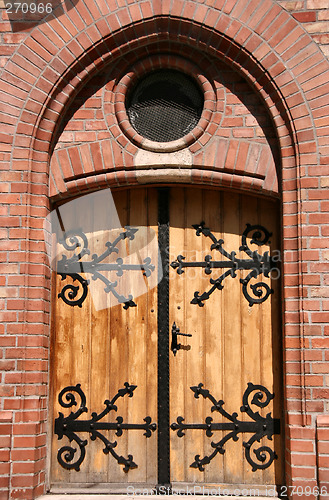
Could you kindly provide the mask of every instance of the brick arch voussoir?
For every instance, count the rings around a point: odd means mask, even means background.
[[[232,139],[223,138],[214,144],[211,151],[207,149],[193,155],[193,166],[191,170],[185,169],[183,174],[168,164],[165,170],[170,171],[171,180],[182,183],[189,183],[192,178],[194,183],[223,187],[246,192],[258,193],[275,198],[279,198],[277,173],[275,163],[268,144]],[[51,158],[50,169],[49,198],[54,202],[108,187],[139,184],[138,173],[134,167],[134,153],[138,151],[136,146],[128,151],[120,147],[115,138],[75,145],[55,150]],[[218,168],[209,170],[209,162],[210,158]],[[157,170],[157,175],[155,181],[161,184],[161,171]],[[224,158],[230,158],[224,169]]]

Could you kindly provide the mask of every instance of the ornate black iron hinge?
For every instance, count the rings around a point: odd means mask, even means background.
[[[208,227],[205,227],[205,221],[200,223],[192,226],[196,231],[197,236],[203,235],[210,238],[213,243],[209,250],[217,250],[228,260],[213,261],[211,255],[206,255],[204,261],[198,262],[186,262],[184,256],[178,255],[176,260],[171,263],[171,267],[177,270],[178,275],[184,273],[184,268],[191,267],[199,267],[204,268],[206,274],[210,275],[213,269],[228,269],[222,275],[215,279],[210,279],[211,289],[205,292],[200,295],[198,290],[194,293],[194,297],[191,301],[192,304],[197,304],[202,307],[204,303],[216,289],[220,290],[223,289],[223,281],[228,276],[235,278],[237,270],[249,270],[250,272],[245,278],[241,279],[243,293],[250,306],[256,303],[260,304],[266,300],[273,291],[266,283],[261,281],[255,284],[250,284],[250,286],[253,296],[249,294],[247,286],[252,278],[256,278],[262,274],[268,278],[271,271],[277,270],[278,266],[266,251],[262,256],[257,252],[250,249],[247,244],[247,236],[253,231],[251,243],[260,246],[269,243],[269,239],[272,234],[267,229],[260,225],[252,225],[248,224],[242,235],[242,243],[239,249],[245,252],[251,259],[240,259],[236,257],[236,252],[228,253],[222,246],[224,242],[222,239],[217,240]]]
[[[130,455],[126,458],[117,454],[114,449],[117,445],[117,441],[111,442],[99,431],[108,430],[115,430],[118,437],[122,435],[123,430],[144,430],[144,436],[150,437],[156,429],[156,425],[149,416],[144,419],[144,424],[134,424],[124,423],[122,417],[118,416],[115,422],[99,422],[111,411],[117,411],[117,407],[115,403],[118,398],[127,395],[132,398],[133,392],[137,386],[128,384],[126,381],[124,387],[113,397],[111,401],[107,400],[103,401],[106,407],[100,414],[93,412],[90,420],[77,420],[81,414],[87,412],[86,401],[86,397],[79,384],[66,387],[59,393],[58,400],[61,406],[65,408],[70,408],[77,405],[77,401],[73,392],[77,393],[80,398],[80,406],[76,412],[72,412],[66,418],[61,411],[55,421],[55,433],[61,440],[65,435],[70,442],[75,441],[80,449],[80,455],[77,460],[73,461],[77,449],[70,446],[64,446],[58,450],[57,458],[60,465],[66,469],[71,469],[80,470],[80,466],[85,457],[85,448],[88,443],[87,439],[83,441],[77,433],[84,432],[90,433],[91,440],[95,440],[98,438],[104,443],[105,447],[102,451],[106,454],[110,453],[118,463],[124,465],[123,471],[128,472],[130,469],[137,468],[137,464],[133,460],[133,456]],[[64,394],[67,402],[63,400]]]
[[[57,264],[57,272],[64,280],[69,276],[80,284],[76,286],[69,284],[65,285],[58,295],[65,303],[71,306],[77,306],[81,307],[87,296],[89,281],[82,277],[81,274],[90,274],[93,280],[101,280],[105,285],[104,292],[111,293],[115,296],[119,303],[123,303],[125,309],[136,306],[132,295],[125,296],[121,295],[116,291],[117,281],[111,281],[101,273],[104,271],[116,271],[116,275],[119,277],[123,275],[124,271],[143,271],[144,276],[149,277],[155,268],[151,263],[150,257],[145,258],[142,264],[124,264],[122,258],[117,258],[115,263],[103,263],[104,259],[113,253],[119,254],[119,250],[117,246],[120,241],[126,239],[133,240],[138,229],[129,226],[125,226],[125,232],[121,232],[114,242],[105,242],[107,248],[100,256],[94,254],[91,261],[83,261],[82,258],[90,253],[87,236],[80,230],[69,231],[65,233],[63,238],[60,242],[66,250],[73,251],[80,249],[79,254],[74,254],[69,260],[64,254]]]
[[[251,449],[255,442],[259,442],[262,438],[266,437],[271,440],[274,434],[280,434],[280,419],[273,419],[269,412],[264,418],[257,412],[252,411],[250,404],[255,405],[260,408],[265,408],[274,397],[264,386],[248,383],[248,386],[243,396],[242,404],[240,411],[246,413],[254,421],[242,421],[237,419],[238,413],[230,414],[223,409],[224,401],[222,400],[216,401],[209,391],[203,388],[201,382],[198,386],[190,387],[197,399],[201,394],[205,399],[209,399],[213,404],[211,411],[217,411],[226,418],[230,422],[214,423],[211,417],[205,418],[205,423],[195,424],[184,424],[184,417],[178,416],[177,421],[171,424],[171,429],[177,431],[177,435],[182,438],[185,434],[184,431],[188,429],[200,429],[205,430],[208,437],[212,436],[214,431],[230,431],[218,442],[211,442],[211,445],[214,449],[213,453],[200,459],[200,455],[195,455],[195,461],[189,466],[204,471],[204,466],[209,463],[218,453],[225,454],[224,444],[229,440],[238,441],[238,433],[253,433],[252,437],[246,442],[242,442],[245,449],[245,455],[247,460],[252,467],[253,472],[259,469],[267,469],[277,457],[276,453],[272,449],[267,446],[261,446],[253,451],[259,463],[255,462],[251,455]],[[256,391],[252,399],[249,405],[249,397],[253,391]]]

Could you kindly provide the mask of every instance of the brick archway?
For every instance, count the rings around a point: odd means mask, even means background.
[[[309,268],[309,258],[303,250],[305,244],[302,225],[301,189],[309,187],[320,188],[321,166],[327,166],[329,157],[326,147],[322,146],[329,133],[326,120],[329,110],[325,97],[328,91],[329,64],[312,40],[292,18],[272,0],[262,1],[255,10],[252,0],[227,1],[218,0],[213,7],[194,1],[175,1],[173,8],[164,0],[151,3],[147,1],[110,11],[108,5],[95,0],[88,3],[88,7],[81,1],[59,21],[54,13],[47,24],[35,28],[12,57],[2,73],[1,88],[7,95],[8,115],[16,117],[14,132],[5,130],[0,134],[11,158],[5,167],[15,172],[24,171],[24,181],[16,186],[17,192],[25,192],[20,235],[26,237],[25,252],[25,266],[20,267],[22,294],[22,302],[16,305],[7,301],[8,309],[17,309],[17,318],[11,327],[11,332],[19,336],[22,349],[21,358],[28,360],[32,355],[30,350],[32,336],[36,347],[45,350],[40,356],[39,371],[45,375],[44,361],[47,357],[49,316],[48,311],[49,296],[43,291],[49,289],[49,271],[44,263],[44,252],[35,242],[42,239],[41,218],[46,215],[48,206],[48,178],[49,156],[60,116],[87,80],[107,64],[153,43],[171,44],[173,40],[223,61],[243,75],[262,99],[271,116],[278,138],[282,161],[283,236],[289,257],[285,265],[285,298],[287,305],[285,312],[286,358],[288,362],[297,344],[300,349],[298,355],[300,373],[292,388],[286,388],[288,418],[287,436],[297,439],[306,435],[300,426],[312,424],[305,382],[303,347],[308,344],[304,337],[308,319],[303,303],[303,275]],[[38,418],[34,414],[35,429],[30,432],[45,436],[44,402],[46,397],[45,381],[36,386],[41,402],[37,408]],[[31,490],[42,491],[44,466],[39,454],[43,445],[32,455],[36,464],[34,480]],[[287,480],[297,481],[294,471],[294,459],[288,454]],[[29,404],[23,400],[19,409],[21,415],[29,420]],[[127,176],[123,168],[120,174],[105,181],[113,185],[122,183],[120,176]],[[20,384],[25,388],[28,383],[28,376],[22,371]],[[14,254],[8,258],[13,266],[17,264]],[[34,286],[35,275],[39,277],[39,289]],[[289,387],[289,367],[287,362],[286,375]],[[134,183],[134,172],[130,170],[131,182]],[[29,391],[22,389],[22,394],[27,395]],[[35,309],[35,299],[40,302]],[[316,484],[312,478],[308,484]]]
[[[102,106],[97,112],[103,121],[102,131],[97,137],[96,145],[94,132],[89,139],[81,137],[77,142],[69,131],[71,141],[70,145],[61,142],[58,134],[54,135],[55,149],[50,162],[50,198],[56,200],[102,187],[131,184],[145,183],[145,169],[152,165],[157,182],[164,182],[170,178],[171,182],[195,183],[240,189],[278,197],[278,155],[272,156],[271,145],[275,149],[276,137],[272,129],[270,143],[257,137],[257,130],[251,131],[250,125],[243,123],[252,117],[225,120],[225,110],[231,100],[237,99],[227,85],[235,87],[234,81],[226,82],[233,74],[244,86],[244,95],[248,94],[251,107],[254,93],[242,79],[226,65],[194,47],[163,40],[157,44],[147,44],[120,57],[112,65],[108,65],[91,79],[74,100],[74,105],[88,94],[88,87],[99,86],[99,81],[108,81],[102,88]],[[169,67],[196,75],[205,93],[205,103],[201,118],[194,132],[167,147],[144,144],[144,139],[136,133],[130,124],[125,108],[125,96],[132,82],[148,71]],[[257,113],[263,113],[267,128],[272,128],[264,106],[257,98]],[[67,125],[72,116],[63,118],[63,122]],[[233,136],[227,137],[235,124]],[[254,138],[250,140],[250,133],[254,133]],[[176,169],[181,164],[185,169]],[[66,129],[64,124],[59,133]],[[84,128],[92,125],[86,122]],[[147,175],[150,182],[152,176]]]

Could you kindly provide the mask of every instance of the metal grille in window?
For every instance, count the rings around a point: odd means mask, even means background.
[[[147,139],[158,142],[169,142],[181,138],[193,129],[197,124],[200,118],[202,112],[204,101],[203,94],[195,81],[191,78],[175,70],[158,70],[145,77],[137,83],[128,97],[126,104],[127,111],[131,124],[138,133]]]

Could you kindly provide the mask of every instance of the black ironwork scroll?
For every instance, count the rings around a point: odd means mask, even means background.
[[[244,296],[250,305],[263,303],[273,291],[266,282],[261,281],[255,284],[250,284],[252,295],[248,292],[248,286],[251,279],[256,278],[262,274],[266,277],[269,277],[271,271],[277,270],[277,265],[270,256],[268,251],[261,255],[256,251],[252,251],[247,244],[247,237],[253,231],[251,243],[260,246],[269,243],[269,239],[272,234],[267,229],[260,225],[252,225],[248,224],[242,235],[242,243],[239,250],[244,251],[251,259],[240,259],[236,257],[236,252],[228,253],[223,247],[224,240],[215,238],[209,228],[205,227],[205,221],[192,226],[196,231],[197,236],[203,235],[210,238],[213,242],[209,250],[218,250],[227,260],[213,261],[211,255],[206,255],[204,261],[200,262],[186,262],[184,256],[178,255],[176,260],[171,263],[171,267],[177,270],[178,275],[184,273],[184,268],[193,267],[199,267],[204,268],[205,274],[210,275],[214,269],[228,269],[216,279],[209,279],[212,286],[209,291],[205,292],[200,295],[198,290],[194,293],[194,297],[191,301],[192,304],[197,304],[201,307],[214,291],[223,289],[223,281],[228,275],[235,279],[237,270],[250,270],[249,274],[245,278],[240,279]]]
[[[125,226],[125,231],[120,233],[113,243],[109,241],[105,243],[106,249],[101,255],[93,254],[91,261],[82,261],[83,256],[90,254],[87,236],[80,230],[69,231],[64,234],[64,238],[60,242],[66,250],[73,251],[79,249],[79,253],[73,255],[70,259],[63,255],[57,266],[57,272],[64,280],[69,276],[72,278],[73,282],[77,281],[79,285],[66,284],[58,295],[65,303],[71,306],[77,306],[81,307],[87,296],[89,281],[80,275],[90,273],[93,280],[101,280],[105,285],[104,292],[111,293],[115,296],[119,303],[123,303],[125,309],[136,306],[131,294],[126,297],[118,293],[116,289],[118,282],[110,280],[101,273],[104,271],[115,271],[117,276],[121,277],[125,271],[143,271],[144,277],[149,277],[156,267],[152,265],[150,257],[145,258],[142,264],[125,264],[122,258],[117,258],[115,263],[103,263],[104,259],[113,253],[119,254],[118,242],[125,239],[133,240],[138,229],[129,226]]]
[[[252,448],[254,444],[266,436],[271,441],[274,434],[280,434],[280,419],[273,419],[270,413],[263,418],[258,411],[254,412],[250,405],[254,405],[260,408],[265,408],[274,397],[264,386],[248,383],[248,387],[244,393],[242,400],[241,412],[245,412],[253,421],[244,421],[238,420],[238,413],[229,414],[223,407],[225,401],[221,400],[217,401],[204,387],[201,382],[198,386],[190,387],[194,394],[195,398],[199,398],[200,395],[214,403],[211,409],[212,412],[217,411],[228,420],[228,422],[214,423],[212,417],[206,417],[205,423],[193,424],[184,423],[184,417],[177,417],[177,422],[171,423],[171,429],[177,431],[177,435],[182,438],[185,434],[184,430],[193,429],[200,429],[205,430],[208,437],[212,436],[214,431],[229,431],[220,441],[216,442],[212,441],[211,445],[214,450],[209,456],[200,457],[200,455],[195,455],[195,461],[189,466],[204,471],[204,466],[209,463],[218,453],[225,454],[224,444],[229,440],[238,441],[240,433],[251,433],[253,434],[247,442],[242,442],[245,449],[245,456],[248,462],[252,467],[253,472],[259,469],[267,469],[277,457],[276,453],[268,446],[260,446],[258,449]],[[249,397],[255,391],[255,393],[249,404]],[[251,454],[252,449],[257,462]]]
[[[106,407],[101,413],[92,412],[90,420],[77,420],[82,413],[88,412],[86,405],[86,397],[79,384],[72,386],[65,387],[60,393],[58,397],[59,404],[66,409],[78,405],[74,393],[78,394],[80,398],[80,405],[76,412],[71,412],[66,418],[61,411],[55,421],[55,433],[61,440],[65,435],[69,440],[71,444],[73,440],[77,444],[80,450],[80,454],[78,458],[74,460],[77,449],[71,446],[64,446],[59,449],[57,456],[58,461],[62,467],[69,470],[71,469],[80,470],[80,466],[85,457],[85,448],[88,443],[86,439],[81,439],[78,433],[82,432],[86,432],[90,433],[90,439],[94,441],[98,438],[104,443],[105,447],[102,451],[106,454],[111,454],[118,463],[124,465],[123,471],[128,472],[130,469],[137,468],[137,464],[133,460],[133,456],[129,454],[127,458],[118,455],[115,450],[117,445],[117,441],[110,442],[100,431],[109,430],[115,430],[118,437],[121,436],[124,430],[144,430],[144,436],[150,437],[156,429],[156,425],[148,415],[144,420],[144,424],[131,424],[123,422],[123,418],[119,415],[116,419],[116,422],[100,422],[110,411],[117,411],[117,407],[115,403],[119,397],[125,396],[132,397],[133,393],[137,386],[125,382],[124,387],[118,391],[111,401],[107,400],[103,401]],[[65,395],[66,403],[64,400]]]

